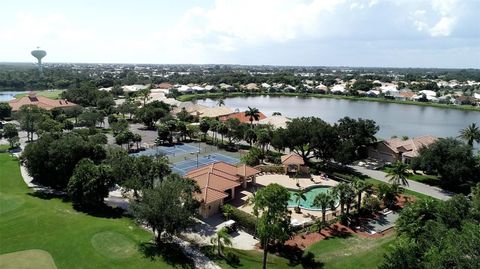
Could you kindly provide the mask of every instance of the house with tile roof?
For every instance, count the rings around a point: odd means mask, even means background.
[[[225,202],[235,198],[235,193],[241,188],[246,188],[248,182],[255,183],[255,177],[260,171],[254,168],[244,164],[236,166],[223,162],[216,162],[211,164],[205,165],[191,170],[184,176],[196,181],[201,191],[196,197],[201,203],[199,210],[200,215],[206,218],[219,212],[220,208]]]
[[[8,102],[13,111],[19,111],[22,106],[29,105],[33,105],[47,110],[51,110],[55,108],[69,108],[78,105],[69,101],[64,99],[52,99],[42,96],[36,94],[36,92],[31,92],[26,96],[12,100]]]
[[[250,117],[245,114],[245,112],[235,112],[237,113],[233,113],[225,115],[219,117],[219,119],[221,122],[225,122],[229,119],[234,118],[238,119],[241,123],[250,123]],[[268,118],[261,112],[258,113],[259,117],[259,120],[262,120]]]
[[[375,159],[386,162],[392,162],[400,161],[406,163],[410,163],[411,159],[418,156],[419,150],[423,147],[427,147],[436,141],[439,138],[429,135],[404,140],[400,138],[394,138],[387,140],[377,142],[373,144],[368,147],[368,156]]]

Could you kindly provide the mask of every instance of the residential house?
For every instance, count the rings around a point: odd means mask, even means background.
[[[220,121],[225,122],[229,119],[234,118],[238,119],[241,123],[250,123],[250,117],[245,114],[245,112],[236,112],[226,115],[220,116],[219,119]],[[259,112],[259,120],[262,120],[266,118],[266,116],[261,112]]]
[[[255,177],[260,171],[244,164],[237,166],[223,162],[216,162],[211,164],[205,165],[189,171],[185,176],[186,177],[196,181],[201,191],[197,196],[201,203],[199,210],[200,215],[205,218],[213,215],[219,212],[221,206],[227,201],[234,199],[236,193],[247,187],[248,182],[255,183]]]
[[[346,91],[346,89],[344,84],[337,84],[333,86],[330,90],[330,92],[335,93],[345,93]]]
[[[433,136],[428,135],[404,140],[400,138],[394,138],[387,140],[377,142],[373,144],[368,147],[368,156],[375,159],[385,162],[394,163],[392,162],[400,161],[406,163],[410,163],[410,160],[418,155],[420,148],[429,146],[437,140],[437,138]]]
[[[253,124],[265,125],[269,125],[273,127],[275,129],[281,128],[285,128],[287,127],[287,123],[291,121],[290,119],[284,116],[278,115],[273,116],[267,117],[258,121],[254,121]]]

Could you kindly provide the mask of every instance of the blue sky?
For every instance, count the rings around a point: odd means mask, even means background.
[[[59,1],[49,0],[38,1],[4,0],[0,6],[0,61],[34,62],[29,53],[36,45],[48,51],[44,62],[156,63],[229,64],[284,65],[423,67],[480,68],[480,28],[477,16],[480,12],[480,0],[206,0],[156,1],[138,0],[134,1],[110,0]]]

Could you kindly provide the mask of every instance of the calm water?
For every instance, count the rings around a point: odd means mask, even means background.
[[[472,111],[466,111],[451,109],[443,109],[431,107],[385,103],[323,98],[310,98],[282,96],[255,96],[251,97],[240,97],[226,98],[225,105],[244,112],[248,106],[255,107],[268,116],[275,112],[281,112],[283,116],[291,117],[314,116],[319,117],[328,122],[333,123],[346,116],[357,118],[373,119],[380,126],[380,130],[377,136],[381,138],[389,138],[394,135],[399,136],[407,135],[408,137],[427,135],[432,135],[440,137],[458,136],[459,130],[472,123],[476,123],[480,126],[480,112]],[[216,100],[208,99],[196,101],[200,104],[210,106],[216,105]]]
[[[4,92],[0,92],[0,102],[7,102],[16,98],[13,97],[18,94],[25,93],[24,91],[13,91],[15,92],[10,91],[6,91]]]
[[[320,193],[325,193],[329,192],[330,187],[322,186],[316,186],[312,188],[311,188],[304,193],[306,200],[301,200],[300,203],[300,207],[313,210],[318,210],[321,209],[314,206],[313,207],[313,202],[316,196]],[[298,204],[295,199],[297,197],[293,194],[297,191],[289,191],[291,196],[289,201],[288,202],[288,206],[292,207],[296,207]],[[337,201],[336,205],[339,202]]]

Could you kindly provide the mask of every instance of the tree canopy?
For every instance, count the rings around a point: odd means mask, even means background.
[[[183,178],[176,174],[172,174],[167,177],[158,185],[151,189],[145,189],[140,200],[131,204],[131,209],[135,217],[140,221],[149,225],[155,234],[156,243],[161,244],[163,238],[168,239],[192,224],[198,205],[198,201],[194,199],[195,193],[199,191],[198,187],[194,181]]]

